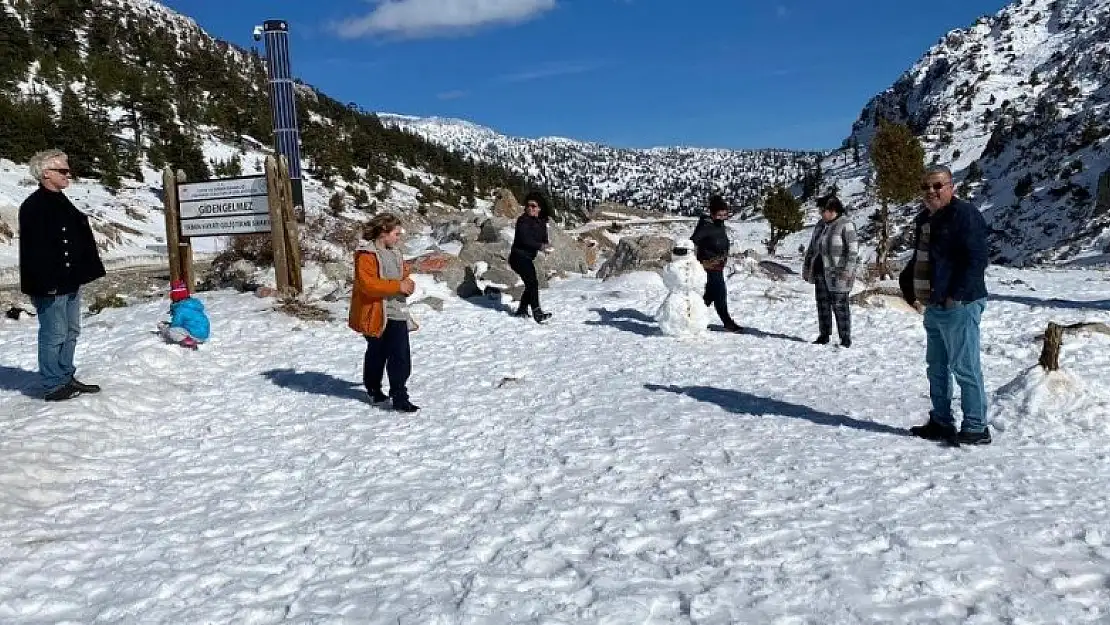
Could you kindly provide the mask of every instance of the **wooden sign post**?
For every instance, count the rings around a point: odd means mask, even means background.
[[[190,238],[181,236],[178,224],[180,220],[177,185],[185,181],[185,174],[180,169],[175,176],[168,166],[163,173],[164,202],[166,229],[166,241],[171,281],[184,280],[191,293],[195,287],[195,278],[192,265],[192,248]]]
[[[294,196],[287,159],[283,154],[280,158],[278,165],[278,174],[281,181],[283,230],[284,230],[287,247],[287,262],[290,269],[290,285],[297,294],[303,292],[303,279],[301,269],[301,253],[297,217],[295,213]]]
[[[277,163],[273,156],[268,156],[265,161],[265,170],[266,174],[273,256],[277,291],[284,297],[290,292],[289,267],[287,257],[287,249],[283,210],[283,189],[278,172]]]
[[[293,216],[292,195],[287,165],[270,156],[265,160],[265,175],[245,176],[191,183],[187,183],[184,172],[179,170],[175,176],[169,167],[164,170],[166,238],[171,280],[185,280],[191,292],[195,286],[191,237],[220,236],[271,233],[277,289],[283,298],[302,293],[301,258],[298,232]]]

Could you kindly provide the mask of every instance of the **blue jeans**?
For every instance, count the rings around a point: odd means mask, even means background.
[[[75,373],[74,358],[77,338],[80,333],[80,319],[81,301],[79,291],[71,294],[31,298],[36,310],[39,322],[38,345],[38,364],[44,387],[48,393],[67,384],[73,379]]]
[[[936,306],[927,307],[924,314],[924,325],[927,337],[926,359],[932,409],[929,416],[936,422],[945,425],[954,426],[954,419],[951,408],[952,394],[951,379],[955,378],[961,389],[962,429],[969,432],[979,432],[985,430],[987,401],[980,358],[980,321],[987,299],[983,298],[975,301],[954,303],[951,308]]]

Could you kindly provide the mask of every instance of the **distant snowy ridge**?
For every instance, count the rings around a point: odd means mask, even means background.
[[[768,190],[775,185],[793,186],[818,161],[821,153],[786,150],[735,150],[678,146],[641,149],[620,148],[562,137],[521,138],[503,135],[490,128],[463,120],[439,117],[424,118],[380,112],[378,117],[385,123],[395,125],[478,161],[496,163],[515,171],[542,179],[555,191],[584,202],[610,201],[633,204],[638,207],[690,214],[703,210],[707,197],[713,193],[723,193],[737,208],[753,213]]]

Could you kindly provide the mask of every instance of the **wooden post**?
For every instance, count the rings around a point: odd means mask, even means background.
[[[1044,336],[1042,352],[1040,356],[1039,363],[1046,371],[1057,371],[1059,368],[1059,354],[1064,332],[1064,328],[1054,322],[1049,323]]]
[[[185,282],[189,292],[193,293],[195,289],[195,275],[193,265],[193,250],[190,237],[181,236],[178,243],[179,251],[178,256],[178,260],[180,264],[180,279]],[[188,180],[184,170],[178,169],[176,176],[177,183],[184,183]]]
[[[278,170],[282,182],[283,208],[283,224],[287,246],[287,259],[290,272],[290,284],[296,294],[303,293],[303,281],[301,263],[301,252],[299,238],[299,230],[294,212],[292,188],[287,158],[284,154],[280,157]]]
[[[276,159],[272,156],[267,156],[265,162],[265,172],[266,176],[275,274],[278,292],[282,298],[290,295],[289,268],[287,258],[287,245],[285,233],[281,182]]]
[[[181,280],[183,277],[181,257],[178,201],[176,185],[176,180],[171,168],[167,166],[163,172],[164,204],[164,211],[166,231],[166,241],[171,281]]]

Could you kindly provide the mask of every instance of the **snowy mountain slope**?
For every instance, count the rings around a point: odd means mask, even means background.
[[[870,172],[856,168],[851,148],[859,144],[861,163],[867,163],[866,148],[881,118],[907,123],[922,140],[928,160],[951,165],[962,193],[981,207],[993,229],[994,262],[1021,264],[1068,259],[1102,252],[1110,243],[1105,227],[1110,223],[1110,197],[1097,204],[1099,178],[1110,166],[1110,0],[1018,0],[993,16],[981,17],[972,27],[949,32],[891,87],[868,102],[841,150],[825,160],[826,180],[837,179],[862,191],[849,197],[850,202],[869,211],[876,203],[863,186]],[[901,213],[903,224],[913,209]]]
[[[344,303],[335,303],[336,321],[307,323],[273,312],[274,301],[225,292],[200,294],[213,320],[213,339],[196,353],[161,343],[151,332],[169,300],[106,311],[86,319],[77,359],[82,379],[104,385],[102,394],[46,405],[36,395],[35,320],[0,322],[0,623],[8,625],[59,623],[573,623],[725,625],[735,623],[1105,623],[1110,617],[1110,538],[1108,534],[1110,338],[1098,334],[1066,338],[1059,374],[1038,375],[1036,334],[1047,321],[1109,320],[1110,283],[1098,272],[1017,271],[992,267],[983,360],[996,430],[992,447],[951,450],[905,436],[904,428],[924,421],[928,407],[920,316],[891,309],[856,309],[856,344],[849,350],[808,344],[816,332],[811,285],[744,277],[730,281],[731,306],[751,332],[684,341],[661,337],[650,317],[665,293],[657,275],[636,273],[606,282],[580,278],[557,282],[540,296],[555,316],[548,328],[446,295],[442,313],[419,306],[411,390],[422,411],[405,416],[366,405],[359,381],[364,341],[345,327]]]
[[[260,60],[247,51],[212,38],[191,19],[151,0],[96,0],[90,4],[102,28],[106,17],[130,28],[140,42],[121,47],[121,65],[143,68],[153,62],[135,54],[140,51],[172,45],[182,56],[185,73],[196,70],[197,59],[218,60],[239,75],[224,76],[224,83],[257,108],[239,111],[240,122],[245,114],[259,118],[260,123],[234,129],[210,124],[187,123],[173,117],[180,109],[169,87],[180,78],[174,71],[183,69],[162,57],[160,63],[172,68],[153,76],[136,71],[145,81],[141,90],[156,89],[154,99],[166,106],[164,126],[185,127],[210,172],[234,159],[243,174],[259,174],[270,148],[244,131],[259,125],[268,133],[269,121],[265,83],[257,76]],[[54,109],[51,113],[57,117],[62,89],[71,89],[82,98],[92,92],[110,125],[110,135],[121,151],[135,145],[136,128],[143,129],[142,144],[147,150],[132,167],[121,173],[119,191],[110,191],[94,177],[75,180],[67,194],[79,209],[89,215],[104,259],[112,267],[155,262],[165,257],[162,174],[151,167],[151,155],[157,135],[143,107],[137,114],[121,92],[99,92],[85,79],[59,80],[58,75],[44,76],[38,61],[31,64],[24,79],[13,87],[17,96],[42,95]],[[387,151],[381,154],[394,178],[369,176],[365,167],[355,166],[324,178],[316,175],[316,164],[307,152],[302,164],[309,224],[305,246],[311,247],[336,222],[356,222],[368,218],[368,207],[409,213],[418,207],[418,190],[405,182],[416,180],[436,191],[455,182],[411,164],[405,166],[400,156]],[[18,237],[18,206],[34,188],[24,162],[13,162],[0,153],[0,285],[17,281]],[[317,125],[334,123],[316,112],[324,96],[300,84],[298,91],[303,108]],[[200,254],[215,252],[226,244],[225,238],[194,238],[194,251]],[[0,0],[0,6],[28,29],[26,4]],[[228,99],[231,95],[217,90],[197,94],[198,101],[216,102]],[[87,31],[78,29],[81,56],[87,57]],[[480,209],[489,205],[488,199],[477,194],[474,205]],[[84,70],[77,61],[77,68],[65,70],[76,77]],[[335,210],[337,195],[345,209]],[[207,51],[204,57],[193,56],[197,50]]]
[[[733,150],[678,147],[663,147],[639,150],[618,148],[559,137],[523,138],[502,135],[489,128],[458,119],[426,118],[380,113],[380,119],[480,161],[493,162],[546,181],[553,190],[587,204],[599,201],[627,202],[640,207],[690,214],[704,210],[706,198],[713,193],[724,193],[739,209],[750,211],[758,205],[766,190],[775,185],[794,186],[819,157],[819,153],[782,150]]]

